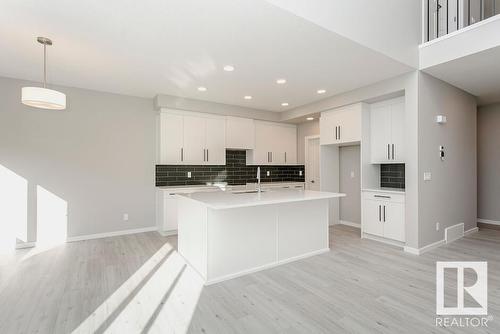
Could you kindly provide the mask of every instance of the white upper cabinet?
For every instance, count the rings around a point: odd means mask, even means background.
[[[247,151],[247,164],[262,165],[276,165],[297,164],[297,130],[295,125],[260,121],[255,121],[255,147],[253,150]]]
[[[186,164],[203,164],[205,161],[205,151],[206,133],[205,129],[206,127],[206,122],[204,118],[192,116],[184,116],[183,139],[183,159],[182,161]]]
[[[405,152],[404,143],[405,114],[405,106],[404,97],[379,102],[371,105],[370,118],[371,155],[371,163],[404,163],[405,159],[404,152]]]
[[[245,118],[227,116],[226,119],[226,147],[232,149],[254,149],[255,145],[255,127],[254,120]]]
[[[160,157],[160,164],[178,164],[182,163],[183,155],[183,116],[165,113],[161,113],[160,118]]]
[[[341,144],[346,144],[358,142],[361,140],[361,115],[363,104],[360,103],[328,111],[322,112],[320,119],[320,145]]]
[[[226,128],[225,119],[221,118],[206,118],[206,136],[205,147],[206,151],[205,164],[214,165],[225,165],[226,147],[225,143],[226,139],[226,134],[225,136]]]
[[[224,165],[225,161],[226,139],[225,135],[226,131],[225,118],[223,117],[207,114],[191,113],[179,111],[170,111],[160,113],[160,164],[208,165]]]

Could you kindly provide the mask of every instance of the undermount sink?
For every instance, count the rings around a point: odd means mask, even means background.
[[[242,190],[240,191],[235,191],[231,193],[236,194],[246,194],[255,193],[259,193],[259,191],[257,190]],[[261,190],[260,192],[265,192],[265,190]]]

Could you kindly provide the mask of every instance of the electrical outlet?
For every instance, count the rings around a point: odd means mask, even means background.
[[[123,221],[128,221],[129,220],[129,216],[128,213],[124,213],[123,216]]]
[[[430,172],[424,172],[424,177],[423,175],[424,181],[428,181],[432,180],[432,173]]]
[[[440,229],[440,223],[438,222],[436,222],[436,231],[439,231]]]
[[[266,175],[269,176],[270,176],[270,171],[266,171]]]
[[[355,174],[354,171],[351,171],[350,173],[350,177],[353,178],[355,178]]]
[[[302,176],[303,175],[303,171],[301,169],[299,172],[299,176]]]
[[[191,171],[187,172],[187,178],[191,178],[192,176],[191,177],[191,172],[189,172]]]

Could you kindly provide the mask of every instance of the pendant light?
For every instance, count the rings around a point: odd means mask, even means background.
[[[22,87],[22,103],[29,106],[37,108],[45,109],[58,110],[62,110],[66,108],[66,95],[58,91],[49,89],[46,88],[46,47],[52,45],[52,41],[50,39],[43,37],[38,37],[37,41],[43,45],[44,51],[44,80],[43,87]]]

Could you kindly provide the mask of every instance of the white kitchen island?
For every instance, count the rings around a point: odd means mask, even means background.
[[[271,190],[264,192],[226,192],[198,193],[179,195],[178,202],[178,251],[186,260],[202,277],[207,285],[288,262],[329,251],[329,199],[346,196],[344,194],[291,189],[291,190]]]

